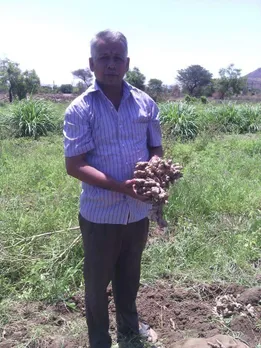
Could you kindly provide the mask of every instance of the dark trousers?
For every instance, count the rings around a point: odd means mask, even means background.
[[[79,215],[79,220],[83,241],[85,259],[84,265],[86,315],[90,345],[91,348],[109,348],[111,345],[111,339],[109,333],[108,298],[106,290],[109,283],[112,279],[113,294],[116,308],[116,313],[118,340],[122,337],[128,338],[139,334],[138,316],[136,306],[136,298],[139,287],[141,256],[147,240],[149,225],[149,220],[146,218],[139,221],[125,225],[115,224],[100,224],[89,222]]]

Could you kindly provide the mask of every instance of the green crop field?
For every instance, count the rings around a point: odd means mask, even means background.
[[[260,286],[261,272],[261,141],[260,133],[261,121],[261,104],[192,104],[179,102],[160,104],[165,156],[183,165],[183,178],[171,187],[169,202],[164,211],[169,225],[167,229],[158,233],[156,226],[152,225],[152,234],[143,256],[141,282],[152,287],[160,281],[166,281],[172,285],[185,287],[192,284],[227,284],[232,283],[249,287]],[[83,289],[83,278],[82,273],[83,253],[77,218],[79,201],[80,183],[66,174],[63,155],[62,120],[66,104],[48,104],[51,109],[51,128],[39,118],[42,128],[34,125],[35,132],[29,137],[22,133],[32,128],[20,128],[21,114],[7,105],[0,105],[0,238],[0,321],[2,329],[14,322],[11,309],[21,303],[36,301],[52,304],[66,300]],[[26,345],[29,341],[28,337],[19,343],[21,347],[44,347],[40,345]],[[42,330],[35,339],[43,336]],[[257,325],[261,330],[259,318]]]

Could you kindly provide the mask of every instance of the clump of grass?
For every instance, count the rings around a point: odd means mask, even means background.
[[[54,109],[51,104],[45,101],[41,100],[36,100],[31,98],[29,99],[23,99],[23,100],[14,102],[10,107],[7,115],[4,120],[6,125],[8,126],[13,136],[18,137],[32,137],[36,139],[40,136],[46,136],[49,132],[53,132],[56,128],[54,120]]]
[[[210,134],[227,133],[245,134],[246,133],[257,133],[261,128],[261,104],[252,105],[250,104],[223,103],[220,105],[207,103],[207,106],[201,103],[181,102],[170,103],[165,103],[160,105],[161,117],[161,121],[163,126],[164,134],[171,139],[186,141],[189,140],[193,140],[200,134],[206,132]]]
[[[185,102],[181,102],[177,103],[168,103],[162,104],[160,109],[161,111],[161,121],[164,126],[164,129],[167,136],[170,136],[183,141],[193,139],[197,136],[199,130],[196,121],[197,116],[196,114],[196,110],[195,106]]]
[[[215,131],[215,132],[243,134],[248,133],[255,133],[261,129],[261,105],[242,104],[238,105],[234,103],[228,102],[230,103],[223,103],[220,105],[211,105],[201,109],[201,111],[199,114],[199,124],[200,130],[207,130],[211,129]]]

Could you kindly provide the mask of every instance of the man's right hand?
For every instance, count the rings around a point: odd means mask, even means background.
[[[66,165],[67,173],[72,176],[88,184],[122,193],[130,196],[141,201],[149,203],[149,199],[137,193],[134,187],[136,179],[127,180],[123,182],[117,181],[106,174],[89,165],[88,164],[85,159],[86,155],[82,153],[82,155],[66,158]]]
[[[144,202],[150,203],[150,201],[148,198],[136,193],[135,186],[136,179],[130,179],[132,180],[127,180],[121,183],[121,192],[132,197],[141,201]]]

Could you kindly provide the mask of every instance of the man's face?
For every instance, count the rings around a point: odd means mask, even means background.
[[[89,59],[90,67],[91,71],[93,71],[98,82],[104,85],[117,86],[121,85],[124,75],[128,71],[129,67],[129,58],[126,57],[124,47],[121,42],[105,42],[100,40],[96,48],[95,56]]]

